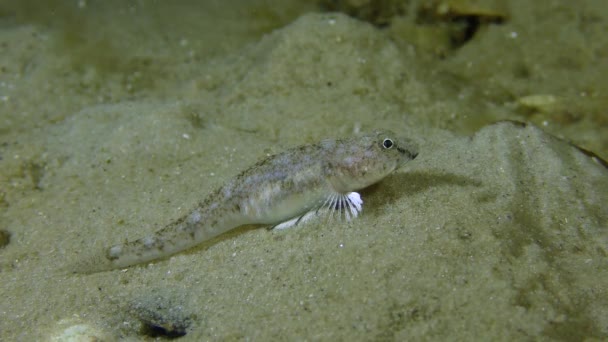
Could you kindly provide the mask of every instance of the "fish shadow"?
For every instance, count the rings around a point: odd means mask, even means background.
[[[382,181],[362,190],[361,193],[365,198],[378,198],[382,197],[383,201],[394,202],[413,195],[425,192],[430,189],[442,186],[480,187],[484,184],[480,180],[467,176],[450,173],[420,172],[408,172],[406,173],[396,173],[388,176]]]

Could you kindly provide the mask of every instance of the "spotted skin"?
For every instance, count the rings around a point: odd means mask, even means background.
[[[379,181],[406,162],[417,157],[417,148],[410,140],[399,137],[389,131],[378,131],[345,139],[323,140],[314,144],[299,146],[261,160],[232,179],[208,196],[186,215],[148,236],[108,248],[105,254],[105,269],[122,268],[166,257],[190,248],[230,230],[246,224],[261,224],[284,227],[298,223],[303,218],[322,209],[343,211],[346,218],[354,218],[361,210],[362,200],[356,191]]]

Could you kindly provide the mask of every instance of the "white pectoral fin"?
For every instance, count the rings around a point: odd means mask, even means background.
[[[348,221],[357,217],[361,213],[363,202],[359,193],[355,192],[351,192],[346,194],[341,194],[336,192],[328,195],[324,202],[317,209],[309,211],[302,215],[280,223],[272,227],[271,229],[281,230],[290,228],[306,222],[312,219],[320,216],[326,214],[332,219],[335,213],[338,213],[338,219],[344,218]]]
[[[331,196],[326,203],[328,209],[332,209],[338,213],[338,218],[340,219],[344,218],[348,221],[357,217],[362,210],[362,206],[363,202],[359,193],[355,192],[351,192],[346,194],[342,194],[336,193]],[[333,216],[333,212],[331,215]]]
[[[350,210],[354,217],[357,217],[358,215],[362,210],[363,201],[361,198],[360,194],[356,192],[351,192],[346,195],[348,203],[350,204]]]

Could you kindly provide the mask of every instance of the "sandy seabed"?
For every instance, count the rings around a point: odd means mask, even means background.
[[[608,9],[605,1],[554,1],[550,6],[520,1],[480,1],[477,8],[453,10],[452,17],[419,17],[426,10],[422,2],[411,1],[401,13],[380,24],[352,14],[322,12],[323,7],[310,2],[288,1],[276,8],[267,1],[230,1],[205,4],[140,2],[136,4],[53,1],[42,7],[36,3],[0,4],[0,328],[0,340],[138,340],[182,334],[181,340],[590,340],[608,339],[608,169],[602,158],[608,155],[606,79],[608,72]],[[313,221],[282,232],[247,226],[164,260],[126,269],[88,274],[72,274],[69,267],[112,245],[144,236],[184,215],[213,190],[261,158],[284,149],[328,137],[351,136],[378,128],[387,128],[409,137],[420,145],[419,157],[378,184],[362,191],[364,214],[352,222]],[[465,13],[479,19],[473,35],[456,46],[448,39]]]

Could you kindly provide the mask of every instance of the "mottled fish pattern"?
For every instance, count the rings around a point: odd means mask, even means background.
[[[208,196],[186,215],[148,236],[108,248],[105,254],[104,265],[96,265],[103,269],[117,269],[166,257],[190,248],[230,230],[246,224],[262,224],[285,228],[296,224],[317,213],[326,211],[347,219],[355,218],[362,209],[362,200],[356,191],[379,181],[405,163],[415,158],[418,154],[416,145],[408,139],[396,136],[393,132],[385,130],[338,140],[323,140],[317,143],[293,148],[261,160],[232,179]]]

